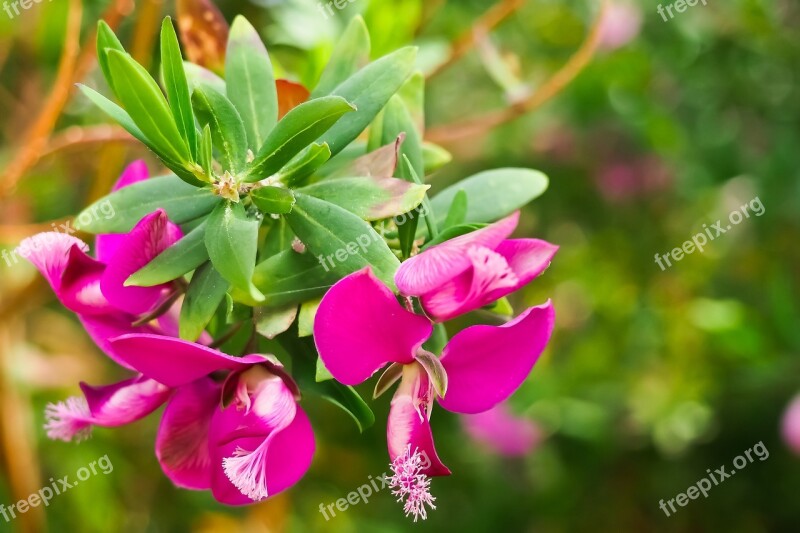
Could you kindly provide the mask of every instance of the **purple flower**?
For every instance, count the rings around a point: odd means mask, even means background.
[[[795,454],[800,455],[800,394],[792,400],[783,416],[782,425],[782,433],[784,440],[787,445]]]
[[[363,382],[384,366],[393,364],[382,379],[384,389],[400,378],[401,383],[393,398],[387,426],[389,456],[393,462],[411,447],[411,453],[424,453],[430,461],[422,473],[430,476],[450,474],[436,454],[429,422],[434,397],[445,409],[459,413],[479,413],[490,409],[510,396],[526,378],[548,342],[554,323],[554,313],[551,303],[527,309],[516,318],[501,326],[478,325],[464,329],[452,338],[438,358],[421,347],[433,330],[430,320],[405,309],[390,290],[375,277],[368,267],[344,278],[332,287],[322,300],[315,319],[314,331],[317,348],[326,367],[337,380],[350,386]]]
[[[519,211],[510,216],[479,230],[455,238],[435,246],[403,262],[396,273],[395,280],[398,288],[403,295],[419,297],[425,312],[436,321],[445,321],[493,302],[521,288],[543,272],[548,266],[558,247],[539,239],[506,239],[518,225]]]
[[[164,413],[157,441],[156,452],[164,472],[179,486],[197,489],[210,489],[217,500],[228,505],[244,505],[272,496],[294,485],[309,469],[315,450],[314,434],[308,417],[297,403],[299,392],[296,385],[277,360],[269,356],[253,354],[237,358],[199,344],[169,337],[145,334],[130,334],[111,340],[112,346],[127,364],[147,377],[176,391]],[[223,383],[219,384],[207,376],[222,371],[229,371]]]

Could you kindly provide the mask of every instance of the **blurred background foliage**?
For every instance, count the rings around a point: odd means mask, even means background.
[[[515,301],[517,309],[553,298],[558,316],[554,340],[531,376],[509,404],[515,413],[535,421],[544,437],[534,452],[521,459],[497,456],[468,438],[458,417],[438,408],[433,420],[439,452],[455,475],[432,481],[439,509],[424,523],[411,524],[386,490],[326,521],[319,510],[388,470],[384,423],[389,401],[374,402],[378,422],[361,436],[342,412],[319,402],[308,406],[318,437],[318,454],[310,474],[290,492],[246,510],[221,508],[208,494],[176,490],[160,472],[152,451],[158,416],[121,429],[97,429],[90,440],[75,446],[46,440],[42,428],[44,404],[76,393],[78,380],[101,384],[123,377],[90,342],[78,323],[55,303],[44,283],[29,265],[0,262],[0,503],[9,504],[107,454],[115,468],[9,523],[0,520],[2,531],[376,531],[796,531],[799,521],[800,461],[780,438],[780,415],[800,387],[800,227],[800,89],[798,83],[800,6],[794,0],[730,0],[698,5],[664,22],[654,3],[611,1],[591,64],[544,106],[492,127],[463,128],[463,119],[517,106],[537,93],[583,44],[600,8],[594,2],[559,0],[485,2],[477,0],[352,0],[327,16],[316,0],[223,0],[217,4],[227,20],[243,13],[261,30],[280,75],[313,87],[346,20],[361,12],[370,28],[376,57],[412,41],[421,47],[420,67],[429,74],[426,107],[429,135],[453,152],[455,160],[429,179],[435,190],[474,172],[503,165],[539,168],[551,177],[550,191],[526,209],[518,234],[537,236],[562,246],[550,269]],[[140,62],[155,64],[157,25],[177,8],[171,1],[115,2],[61,0],[36,4],[12,17],[0,11],[0,169],[0,248],[12,249],[24,237],[71,216],[108,189],[127,161],[144,156],[156,168],[144,149],[104,126],[108,120],[73,91],[61,112],[42,119],[41,111],[52,104],[65,40],[76,10],[83,10],[80,40],[90,39],[97,18],[112,13],[122,39]],[[668,518],[657,506],[762,440],[771,454]],[[663,272],[653,260],[757,196],[766,209]],[[90,49],[87,59],[76,54],[79,78],[96,87],[102,83]],[[34,152],[17,177],[12,164],[26,149]],[[487,9],[498,24],[486,32]],[[44,140],[30,133],[40,126]]]

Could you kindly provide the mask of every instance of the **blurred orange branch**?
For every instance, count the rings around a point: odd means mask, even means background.
[[[116,142],[125,143],[129,142],[138,144],[139,142],[121,127],[103,124],[99,125],[83,127],[75,126],[66,129],[52,136],[49,142],[40,155],[41,159],[60,151],[72,149],[91,144]]]
[[[462,138],[482,133],[537,109],[554,97],[573,81],[592,59],[599,43],[602,24],[608,5],[608,0],[601,0],[600,10],[584,42],[562,68],[540,86],[540,88],[529,97],[505,109],[494,111],[478,117],[450,124],[442,125],[430,128],[426,137],[429,141],[440,143],[452,142]]]
[[[481,16],[473,25],[470,29],[455,41],[451,50],[450,56],[427,75],[428,79],[432,78],[464,56],[475,45],[478,36],[483,35],[489,32],[524,5],[525,0],[503,0],[492,7]]]
[[[91,65],[94,58],[94,31],[80,46],[80,35],[82,16],[82,0],[69,0],[69,9],[67,18],[64,44],[53,89],[36,119],[23,137],[19,151],[6,168],[0,179],[0,198],[7,196],[14,190],[17,184],[27,171],[38,162],[59,117],[70,96],[75,82],[81,79]],[[102,17],[113,27],[117,26],[122,18],[132,7],[132,0],[115,0]]]

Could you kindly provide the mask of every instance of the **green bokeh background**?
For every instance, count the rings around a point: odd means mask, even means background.
[[[89,441],[76,445],[47,441],[41,428],[44,404],[77,392],[77,379],[108,383],[123,376],[86,341],[75,320],[42,292],[15,312],[0,331],[5,405],[0,503],[12,504],[8,472],[19,467],[38,477],[40,487],[108,454],[115,471],[92,478],[52,501],[45,514],[48,530],[93,532],[274,531],[398,532],[403,531],[672,531],[789,532],[800,526],[800,461],[780,439],[780,416],[800,387],[800,88],[800,5],[791,0],[712,0],[664,22],[651,1],[631,4],[642,20],[634,39],[617,50],[601,49],[575,82],[540,110],[483,134],[446,145],[456,160],[430,178],[434,191],[475,172],[505,165],[540,169],[552,179],[548,192],[524,210],[518,234],[546,239],[562,246],[550,269],[515,298],[517,309],[553,298],[558,316],[554,339],[527,382],[510,400],[515,413],[535,420],[548,436],[532,455],[515,459],[495,456],[466,437],[457,416],[437,408],[432,421],[440,455],[455,474],[432,482],[438,508],[425,523],[412,524],[386,490],[326,521],[318,510],[386,471],[385,425],[388,397],[373,403],[378,423],[361,435],[342,411],[318,402],[307,406],[318,436],[318,453],[311,471],[293,490],[268,503],[245,509],[222,508],[207,494],[176,490],[161,473],[152,451],[158,420],[156,414],[127,428],[97,430]],[[342,28],[357,12],[365,15],[377,56],[413,41],[421,47],[422,66],[434,65],[489,6],[485,1],[356,0],[326,19],[313,1],[226,0],[218,4],[228,20],[241,12],[259,28],[284,74],[312,86]],[[428,125],[437,126],[507,105],[507,94],[536,89],[580,46],[598,8],[593,2],[544,0],[528,2],[491,34],[482,55],[474,50],[428,82],[426,109]],[[53,82],[63,36],[66,0],[38,3],[11,20],[0,11],[0,112],[2,116],[0,163],[4,167]],[[15,195],[0,202],[0,224],[17,225],[69,217],[110,184],[124,162],[147,155],[140,147],[93,147],[45,158],[27,174]],[[769,451],[769,459],[755,462],[669,518],[659,508],[659,500],[671,498],[760,441]],[[757,196],[765,210],[663,272],[653,261]],[[0,262],[0,303],[36,276],[32,268]],[[106,121],[80,96],[73,96],[56,129]],[[66,352],[75,356],[74,380],[58,380],[55,358]],[[84,28],[91,28],[106,5],[95,0],[84,3]],[[142,7],[138,5],[119,30],[127,44]],[[20,462],[19,442],[27,442],[38,467]],[[9,435],[10,427],[28,428],[32,440]],[[0,531],[22,530],[24,523],[0,521]],[[158,15],[174,14],[174,4],[166,2]],[[98,69],[91,69],[89,83],[99,85]],[[11,248],[18,243],[10,237],[0,247]]]

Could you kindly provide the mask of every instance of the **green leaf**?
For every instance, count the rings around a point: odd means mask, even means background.
[[[254,311],[254,318],[256,331],[261,335],[268,339],[272,339],[289,329],[296,318],[298,313],[298,307],[295,303],[279,308],[256,308]]]
[[[235,287],[247,293],[249,297],[256,301],[263,301],[264,297],[255,287],[252,282],[257,252],[259,220],[249,217],[240,203],[225,202],[218,205],[209,217],[205,237],[205,242],[211,261],[222,276]]]
[[[396,170],[400,152],[400,148],[405,138],[405,134],[400,134],[397,138],[384,146],[374,149],[370,149],[369,153],[357,157],[352,160],[347,162],[327,176],[331,179],[337,179],[347,177],[367,176],[374,177],[393,177]],[[337,159],[342,159],[348,152],[342,152]],[[379,138],[374,141],[379,144]]]
[[[99,65],[108,84],[115,93],[113,81],[108,63],[107,50],[116,50],[123,53],[125,52],[124,48],[114,32],[104,20],[98,21],[96,43],[96,51]]]
[[[162,69],[168,99],[175,122],[181,135],[187,141],[193,161],[197,159],[197,135],[187,79],[183,67],[183,61],[177,37],[170,16],[163,19],[160,36]]]
[[[414,173],[418,176],[424,171],[422,153],[421,134],[418,130],[406,105],[399,96],[395,95],[389,101],[378,122],[380,126],[378,138],[377,146],[385,145],[402,134],[405,138],[399,149],[400,160],[407,159],[411,165],[400,164],[396,172],[398,176],[409,182],[414,182]],[[420,216],[410,216],[397,223],[401,251],[404,257],[409,257],[414,241]]]
[[[191,92],[200,87],[209,87],[222,94],[226,94],[226,84],[224,80],[211,71],[203,67],[184,60],[183,66]]]
[[[295,197],[291,190],[282,187],[266,186],[253,190],[250,194],[251,199],[258,209],[264,213],[281,214],[285,214],[290,213],[295,202]]]
[[[344,99],[337,96],[328,96],[305,102],[294,108],[279,122],[269,135],[250,166],[246,181],[258,181],[276,173],[302,150],[335,124],[345,113],[352,112],[355,108]]]
[[[118,97],[135,123],[154,146],[171,160],[187,166],[191,163],[191,156],[187,145],[177,127],[167,102],[156,83],[146,70],[128,55],[116,50],[109,50],[107,54],[109,66],[114,82],[114,86]]]
[[[176,279],[194,270],[210,259],[204,241],[207,221],[203,221],[200,225],[157,256],[149,263],[126,280],[125,286],[133,286],[146,287],[159,285]]]
[[[296,338],[292,331],[278,337],[283,347],[293,355],[293,362],[292,375],[303,392],[317,395],[340,407],[351,416],[361,432],[374,424],[375,418],[371,410],[358,393],[352,387],[346,386],[334,380],[328,380],[320,382],[316,381],[316,362],[319,358],[312,338]]]
[[[331,154],[330,149],[327,144],[321,144],[313,143],[301,152],[285,166],[280,170],[278,179],[284,183],[288,187],[297,187],[303,185],[312,174],[331,158]]]
[[[369,62],[370,48],[370,39],[368,31],[363,19],[359,14],[352,18],[347,27],[340,37],[332,53],[330,61],[325,68],[317,85],[311,95],[311,99],[329,94],[339,85]]]
[[[261,257],[265,259],[290,248],[295,237],[284,217],[279,217],[276,219],[265,217],[265,221],[262,224],[262,231],[266,232],[261,250]]]
[[[292,303],[301,303],[321,295],[341,278],[328,267],[323,265],[318,258],[309,253],[300,254],[289,249],[272,256],[255,267],[253,282],[265,298],[264,304],[271,307],[283,306]]]
[[[394,178],[384,178],[353,177],[333,180],[325,180],[300,189],[301,192],[339,206],[367,221],[381,220],[409,212],[421,203],[429,186],[410,183],[406,181]]]
[[[149,179],[118,190],[92,204],[76,217],[76,229],[90,233],[127,233],[145,216],[159,209],[164,209],[170,220],[177,224],[182,224],[208,214],[221,200],[208,189],[197,188],[186,183],[176,176],[168,175]],[[98,210],[112,212],[112,216],[104,218],[97,216]]]
[[[507,297],[503,297],[488,305],[483,308],[488,311],[506,318],[512,317],[514,313],[513,307]]]
[[[314,320],[321,301],[321,297],[301,304],[298,323],[298,337],[307,337],[313,335]]]
[[[447,188],[434,197],[431,202],[440,222],[444,221],[445,216],[458,191],[463,190],[467,196],[468,204],[465,221],[473,223],[490,223],[502,218],[521,208],[545,192],[548,186],[548,177],[539,171],[519,168],[503,168],[478,173]]]
[[[258,151],[270,131],[274,128],[278,118],[278,103],[276,86],[272,66],[267,50],[253,26],[243,16],[236,16],[231,27],[226,54],[225,74],[227,85],[227,95],[238,111],[244,123],[249,147],[253,152]]]
[[[294,232],[314,256],[322,256],[321,260],[327,268],[341,276],[345,276],[366,266],[371,265],[376,276],[394,291],[394,274],[400,263],[386,243],[369,224],[343,208],[316,198],[297,192],[295,206],[292,212],[286,216]]]
[[[332,374],[328,370],[325,366],[321,358],[318,357],[316,365],[315,380],[316,382],[320,382],[329,380],[334,379]]]
[[[82,84],[77,84],[80,91],[105,113],[119,124],[135,138],[147,146],[152,150],[158,154],[157,148],[153,145],[135,123],[128,113],[123,109],[93,89]]]
[[[230,284],[214,268],[211,262],[205,262],[194,274],[187,290],[181,309],[179,321],[179,335],[182,340],[195,341],[200,337],[211,320],[225,297]]]
[[[319,142],[328,142],[333,155],[337,154],[360,135],[373,120],[389,100],[402,85],[412,70],[416,56],[416,47],[406,47],[381,58],[367,65],[334,89],[332,94],[343,97],[357,108],[356,112],[344,118],[326,133],[320,137]]]
[[[207,86],[195,88],[192,99],[198,118],[199,123],[203,126],[209,125],[212,134],[213,144],[221,151],[223,167],[235,174],[243,170],[246,164],[247,152],[247,145],[245,129],[241,118],[231,102],[222,94]]]
[[[427,176],[437,171],[451,162],[453,158],[451,153],[443,148],[431,142],[423,142],[422,146],[424,167],[424,175]]]
[[[199,163],[207,176],[212,176],[213,158],[213,142],[210,127],[207,123],[203,129],[200,140],[199,151]]]
[[[468,204],[467,195],[464,190],[459,190],[454,197],[444,222],[441,228],[445,229],[462,224],[466,218]]]

